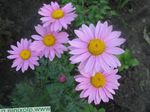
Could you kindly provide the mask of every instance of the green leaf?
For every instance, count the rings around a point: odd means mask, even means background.
[[[101,110],[100,108],[98,112],[106,112],[104,108],[101,108]]]
[[[126,49],[124,54],[123,54],[119,56],[119,60],[120,60],[122,65],[119,69],[120,73],[121,72],[128,69],[139,65],[139,61],[135,58],[133,56],[131,52],[127,49]]]

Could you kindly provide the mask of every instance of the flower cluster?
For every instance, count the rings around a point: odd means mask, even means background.
[[[12,50],[7,50],[10,55],[6,58],[14,60],[12,66],[12,67],[16,67],[16,71],[20,70],[25,71],[30,67],[32,69],[39,65],[38,60],[43,56],[47,58],[51,61],[53,61],[56,55],[59,59],[63,53],[69,49],[69,53],[72,55],[70,59],[71,63],[75,64],[79,63],[78,69],[80,74],[75,76],[75,80],[79,83],[76,88],[77,91],[81,91],[80,98],[88,98],[88,104],[93,102],[97,105],[102,101],[107,103],[110,99],[114,99],[112,94],[116,94],[114,90],[118,89],[119,85],[118,79],[121,77],[117,74],[118,70],[116,69],[122,65],[116,56],[125,52],[119,46],[125,42],[125,39],[121,38],[120,39],[121,33],[120,31],[113,31],[113,27],[108,25],[108,22],[101,23],[100,20],[95,27],[92,23],[88,26],[83,24],[79,29],[74,31],[78,38],[69,41],[68,36],[69,36],[66,32],[62,31],[61,32],[62,28],[67,29],[69,24],[78,16],[75,13],[75,9],[71,3],[66,4],[64,7],[60,7],[57,2],[51,2],[51,4],[44,4],[40,9],[38,13],[42,16],[41,18],[42,24],[35,26],[35,31],[36,29],[37,34],[31,36],[34,41],[23,39],[19,42],[17,42],[17,46],[11,45]],[[65,82],[66,78],[62,75],[59,79],[60,82]],[[69,43],[70,45],[68,48],[63,44]]]
[[[124,53],[123,49],[119,48],[120,45],[125,42],[125,39],[121,38],[119,38],[122,32],[118,31],[112,31],[114,27],[110,26],[109,26],[107,22],[102,23],[99,21],[95,27],[93,24],[88,25],[90,26],[82,25],[82,27],[78,29],[80,30],[75,30],[75,34],[76,34],[78,38],[71,41],[69,41],[70,47],[69,46],[70,52],[68,52],[72,55],[73,55],[70,59],[72,64],[79,63],[80,63],[78,67],[79,71],[80,71],[80,75],[75,76],[75,80],[80,83],[79,84],[76,89],[78,91],[82,91],[80,95],[81,98],[85,98],[88,97],[88,102],[91,103],[94,101],[95,104],[99,104],[101,101],[106,102],[113,98],[112,94],[115,94],[115,89],[119,89],[118,88],[119,85],[118,80],[121,76],[115,74],[118,72],[117,67],[121,66],[120,62],[116,56],[117,55]]]
[[[16,71],[20,70],[21,68],[22,72],[26,71],[29,67],[32,69],[34,69],[35,64],[37,67],[39,64],[38,62],[39,58],[40,56],[40,58],[44,56],[50,60],[52,62],[56,55],[59,59],[65,50],[66,51],[67,51],[67,47],[64,44],[68,42],[68,36],[69,36],[66,32],[60,31],[63,28],[67,29],[68,25],[76,18],[75,9],[71,3],[66,4],[65,6],[61,8],[58,4],[57,2],[51,2],[51,4],[44,4],[44,5],[38,12],[42,17],[41,16],[42,25],[38,24],[40,25],[35,26],[35,31],[36,29],[37,34],[31,36],[34,41],[32,42],[31,40],[23,39],[22,38],[20,42],[17,42],[17,46],[11,45],[12,50],[8,50],[8,54],[9,53],[11,54],[6,58],[10,59],[14,59],[12,67],[16,67]]]

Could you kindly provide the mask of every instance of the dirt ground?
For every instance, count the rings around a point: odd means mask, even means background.
[[[122,78],[120,82],[121,84],[120,88],[115,97],[115,100],[111,102],[104,105],[107,112],[150,112],[150,54],[150,46],[144,38],[143,32],[145,27],[150,33],[150,0],[131,0],[129,5],[119,11],[119,16],[112,18],[112,22],[115,26],[115,29],[120,29],[123,33],[123,37],[127,39],[125,46],[130,49],[134,56],[139,60],[140,64],[139,66],[129,70],[121,74]],[[30,78],[28,71],[25,76],[16,72],[10,68],[11,62],[6,59],[7,54],[6,52],[9,48],[9,44],[15,44],[17,40],[21,37],[25,37],[29,38],[29,34],[30,35],[34,33],[34,28],[33,26],[40,22],[39,19],[39,15],[36,13],[39,8],[43,2],[47,2],[49,0],[42,0],[44,1],[38,0],[0,0],[0,58],[0,104],[7,106],[11,105],[10,104],[8,95],[9,96],[16,83],[25,78]],[[110,1],[115,8],[114,0]]]

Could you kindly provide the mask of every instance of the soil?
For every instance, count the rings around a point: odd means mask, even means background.
[[[130,69],[123,73],[121,73],[122,78],[120,82],[121,84],[120,88],[115,97],[113,101],[104,105],[107,112],[150,112],[150,73],[150,46],[148,42],[144,38],[143,32],[145,27],[150,33],[150,0],[131,0],[124,8],[119,11],[119,15],[111,19],[111,23],[115,25],[115,29],[119,29],[123,32],[122,36],[127,39],[125,47],[130,49],[134,56],[139,60],[140,64],[139,66],[134,68]],[[11,61],[7,60],[6,58],[8,54],[6,52],[11,44],[15,44],[21,37],[31,38],[29,36],[35,32],[33,26],[39,23],[39,16],[37,12],[42,3],[48,3],[50,0],[0,0],[0,53],[1,51],[0,58],[0,104],[6,106],[10,106],[9,96],[16,83],[25,78],[30,78],[31,71],[27,72],[24,74],[16,72],[14,69],[11,69]],[[115,9],[117,0],[110,0],[110,2]]]

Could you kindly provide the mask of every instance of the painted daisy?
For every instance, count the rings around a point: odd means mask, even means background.
[[[34,50],[33,52],[30,48],[31,43],[32,44],[31,40],[23,39],[22,38],[20,42],[17,42],[17,46],[11,45],[12,50],[8,50],[8,53],[10,53],[10,55],[6,57],[9,59],[10,59],[14,60],[12,66],[11,66],[12,68],[16,67],[16,71],[20,70],[21,68],[22,72],[26,71],[29,67],[33,70],[35,67],[34,68],[35,64],[37,66],[39,65],[38,60],[38,55]]]
[[[70,58],[72,64],[79,63],[80,61],[79,69],[85,71],[85,73],[88,72],[86,73],[93,72],[90,74],[93,74],[99,71],[103,70],[107,71],[122,65],[121,64],[120,62],[117,58],[116,55],[120,55],[120,54],[124,53],[124,50],[118,47],[119,46],[125,42],[125,39],[121,38],[119,38],[121,34],[121,32],[119,31],[112,31],[112,26],[108,26],[108,23],[106,22],[102,23],[99,21],[96,26],[96,27],[92,24],[89,25],[89,27],[85,25],[82,25],[82,26],[79,30],[75,30],[75,34],[79,37],[76,39],[71,40],[73,41],[69,41],[70,46],[71,45],[69,48],[71,51],[70,50],[70,54],[74,55]]]
[[[109,99],[113,99],[113,95],[111,94],[115,94],[115,91],[113,90],[117,90],[120,84],[118,83],[118,79],[120,79],[120,76],[115,74],[119,71],[117,70],[112,70],[108,72],[98,72],[93,75],[89,74],[87,75],[83,74],[75,76],[75,80],[80,83],[76,86],[76,91],[82,91],[80,95],[80,98],[87,98],[88,96],[88,103],[92,103],[93,102],[97,105],[98,103],[99,105],[101,101],[105,102],[109,102]]]
[[[45,57],[50,59],[52,61],[54,59],[55,55],[60,58],[64,51],[67,51],[67,49],[63,44],[68,42],[68,34],[65,32],[59,32],[51,31],[51,30],[50,26],[44,27],[40,25],[37,25],[35,28],[36,32],[40,35],[32,35],[31,37],[35,40],[31,46],[31,49],[40,53],[42,58],[43,54]]]
[[[77,15],[76,16],[74,9],[75,11],[75,9],[72,4],[73,3],[69,3],[64,6],[65,7],[60,8],[59,4],[56,2],[51,2],[51,4],[43,4],[45,5],[41,8],[40,9],[38,13],[42,16],[44,16],[41,19],[41,20],[43,23],[44,28],[46,26],[51,25],[51,30],[58,31],[56,30],[61,30],[62,28],[62,27],[66,29],[67,29],[68,24],[72,24],[70,23],[75,19]]]

